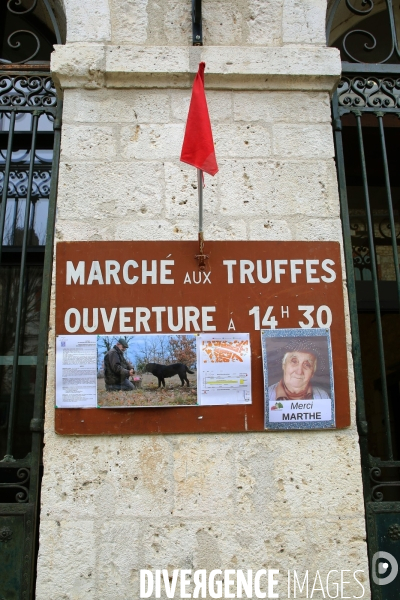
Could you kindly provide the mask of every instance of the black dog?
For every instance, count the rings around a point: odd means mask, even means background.
[[[170,365],[163,365],[155,363],[148,363],[145,368],[145,372],[149,372],[158,378],[158,387],[160,388],[162,384],[165,388],[165,378],[169,378],[176,375],[179,375],[181,382],[182,386],[184,386],[185,380],[188,388],[190,386],[189,381],[187,378],[186,373],[194,374],[194,372],[188,369],[186,365],[182,363],[177,363]]]

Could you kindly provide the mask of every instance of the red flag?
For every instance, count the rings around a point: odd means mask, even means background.
[[[213,176],[218,172],[218,166],[216,161],[213,138],[204,87],[204,75],[205,63],[201,62],[196,76],[194,81],[183,143],[180,160],[206,172]]]

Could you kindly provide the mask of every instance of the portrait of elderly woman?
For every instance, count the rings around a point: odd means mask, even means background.
[[[275,347],[271,348],[268,357],[268,381],[276,381],[268,386],[268,396],[270,402],[285,400],[330,399],[330,378],[328,366],[328,354],[326,346],[326,338],[297,337],[299,338],[277,338],[268,340],[268,344]]]

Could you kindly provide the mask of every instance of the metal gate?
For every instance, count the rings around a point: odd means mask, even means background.
[[[355,2],[336,0],[328,19],[328,43],[341,49],[343,75],[333,99],[333,121],[350,309],[357,403],[356,412],[360,443],[372,596],[373,600],[393,600],[400,598],[400,575],[396,575],[400,562],[400,303],[399,241],[400,231],[400,57],[396,31],[400,10],[388,0],[375,6],[373,0]]]
[[[61,42],[53,14],[46,0],[31,3],[28,9],[24,3],[16,0],[0,3],[0,215],[0,517],[0,600],[28,600],[34,597],[34,587],[40,489],[47,345],[57,180],[60,140],[61,105],[49,73],[49,61],[52,44]]]

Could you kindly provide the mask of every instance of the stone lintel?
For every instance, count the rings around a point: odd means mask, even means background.
[[[278,89],[332,91],[338,82],[341,72],[341,64],[338,50],[334,48],[289,45],[282,47],[186,47],[134,46],[130,45],[118,46],[95,44],[74,43],[56,46],[52,56],[51,67],[54,80],[61,89],[72,88],[84,88],[93,89],[105,87],[116,88],[187,88],[191,86],[200,61],[206,61],[206,73],[207,89],[228,89],[243,90]]]

